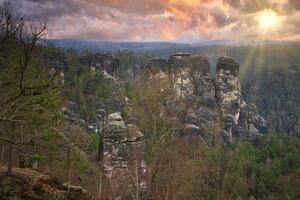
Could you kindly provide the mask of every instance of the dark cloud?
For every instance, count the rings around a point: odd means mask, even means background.
[[[222,39],[219,37],[226,37],[225,39],[235,38],[238,34],[241,37],[253,37],[257,31],[257,22],[254,14],[264,9],[272,9],[278,13],[288,28],[288,35],[296,35],[298,30],[294,17],[300,10],[300,0],[290,0],[286,3],[282,0],[12,0],[16,6],[24,13],[31,16],[34,19],[46,19],[49,24],[49,36],[53,38],[73,38],[107,40],[190,40],[213,39]]]
[[[217,27],[223,27],[232,23],[237,20],[236,19],[236,18],[232,16],[227,16],[226,12],[222,9],[218,7],[215,7],[211,9],[211,16],[213,17]]]
[[[223,0],[223,3],[231,6],[235,8],[236,8],[240,7],[241,1],[239,0]]]
[[[290,9],[290,10],[299,11],[300,11],[300,0],[288,0],[288,4],[287,2],[286,7]]]

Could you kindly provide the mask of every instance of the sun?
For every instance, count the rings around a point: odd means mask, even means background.
[[[258,21],[261,29],[266,30],[272,29],[277,27],[279,23],[279,18],[277,13],[271,9],[266,9],[258,13]]]

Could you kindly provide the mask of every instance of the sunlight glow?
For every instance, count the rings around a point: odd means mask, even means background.
[[[270,9],[266,9],[258,13],[258,21],[261,29],[266,30],[272,29],[277,27],[277,26],[279,22],[279,18],[276,12]]]

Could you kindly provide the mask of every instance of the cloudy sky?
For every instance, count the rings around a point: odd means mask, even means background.
[[[23,12],[35,18],[39,18],[47,20],[49,25],[49,38],[64,38],[96,40],[121,41],[171,41],[194,42],[213,40],[300,40],[300,0],[13,0],[14,4]]]

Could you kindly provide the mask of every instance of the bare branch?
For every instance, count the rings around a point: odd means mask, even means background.
[[[0,140],[8,143],[15,144],[17,144],[15,142],[5,137],[0,136]]]

